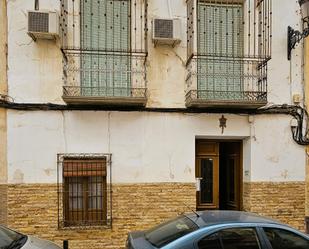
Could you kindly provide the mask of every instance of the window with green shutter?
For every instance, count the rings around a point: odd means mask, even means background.
[[[102,0],[98,1],[86,0],[81,0],[81,21],[80,40],[82,53],[80,63],[81,94],[84,96],[108,96],[118,97],[131,95],[131,58],[129,55],[131,43],[131,35],[130,0]]]
[[[202,99],[219,100],[236,100],[242,98],[243,84],[243,41],[243,8],[241,4],[212,4],[207,2],[199,1],[198,8],[198,33],[197,37],[198,41],[198,51],[197,68],[198,74],[197,82],[198,98]]]

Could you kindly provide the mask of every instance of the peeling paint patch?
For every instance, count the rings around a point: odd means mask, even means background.
[[[50,176],[54,174],[52,173],[56,170],[52,169],[46,168],[48,169],[44,169],[45,174],[48,176]]]
[[[268,156],[267,159],[268,160],[274,163],[279,163],[279,157],[277,156]]]
[[[13,182],[16,183],[23,183],[24,181],[24,176],[23,172],[19,169],[18,169],[14,171],[13,178]]]
[[[188,165],[186,165],[184,172],[186,174],[187,174],[191,175],[192,171],[191,167]]]
[[[281,172],[281,176],[285,179],[287,179],[289,175],[289,174],[288,170],[284,170]]]

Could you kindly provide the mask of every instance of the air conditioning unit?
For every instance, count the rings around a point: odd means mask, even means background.
[[[157,18],[153,19],[153,37],[152,37],[154,45],[170,45],[174,46],[179,43],[181,42],[181,20],[179,19],[160,19]]]
[[[57,12],[49,11],[28,11],[28,35],[35,41],[38,39],[56,39],[59,33],[59,19],[58,14]]]

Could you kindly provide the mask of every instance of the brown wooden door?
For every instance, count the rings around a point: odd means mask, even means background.
[[[198,140],[196,144],[196,176],[200,181],[200,188],[197,192],[197,209],[219,209],[219,159],[218,155],[219,151],[219,144],[215,142],[207,142]]]
[[[242,143],[238,141],[220,141],[198,140],[196,142],[196,178],[200,179],[199,188],[196,193],[197,207],[198,210],[209,209],[217,209],[240,210],[241,206],[241,183],[242,179],[241,174],[242,171],[241,166],[241,157]]]
[[[225,179],[219,178],[223,181],[225,181],[225,189],[220,190],[225,192],[224,198],[225,198],[224,202],[225,209],[232,210],[239,210],[240,208],[240,154],[241,144],[238,142],[231,142],[227,143],[224,143],[224,152],[223,159],[221,163],[220,167],[224,167],[225,174],[224,175]]]

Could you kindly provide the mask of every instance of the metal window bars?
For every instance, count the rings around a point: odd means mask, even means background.
[[[272,18],[272,9],[271,0],[187,0],[187,72],[186,85],[187,89],[186,98],[186,104],[190,107],[201,105],[205,107],[226,104],[235,104],[235,106],[250,107],[255,108],[267,104],[267,62],[271,59]]]
[[[147,0],[61,0],[61,7],[60,26],[63,57],[64,99],[81,98],[137,98],[146,99],[146,68],[145,64],[147,55],[147,9],[148,5]]]
[[[112,223],[112,200],[111,177],[111,154],[58,154],[57,166],[58,212],[58,228],[84,228],[98,226],[111,227]]]

